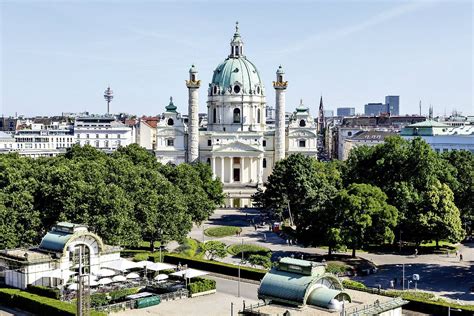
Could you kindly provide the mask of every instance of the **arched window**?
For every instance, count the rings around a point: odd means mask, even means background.
[[[301,127],[305,127],[306,125],[306,124],[305,120],[300,120],[299,125]]]
[[[209,158],[207,158],[207,164],[210,165],[211,163],[211,159]]]
[[[216,94],[217,94],[217,86],[214,86],[213,89],[213,93]]]
[[[241,89],[239,85],[235,85],[233,91],[234,89],[234,93],[238,93],[242,90]]]
[[[266,158],[263,158],[263,168],[267,168],[267,163]]]
[[[236,108],[235,108],[233,112],[233,122],[236,123],[240,123],[241,119],[240,121],[240,109]]]
[[[261,112],[259,108],[257,111],[257,123],[260,123],[261,121]]]
[[[172,118],[169,118],[167,122],[168,125],[170,126],[174,125],[174,122]]]
[[[215,107],[213,110],[213,123],[216,123],[217,119],[217,112]]]

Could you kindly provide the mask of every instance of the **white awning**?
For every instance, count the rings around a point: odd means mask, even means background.
[[[135,268],[139,268],[144,267],[138,263],[134,262],[121,258],[118,260],[116,260],[108,262],[101,264],[101,268],[106,268],[120,271],[124,272],[123,271]]]
[[[154,271],[158,271],[171,269],[175,269],[176,267],[177,266],[165,263],[157,262],[159,263],[154,263],[150,265],[147,266],[147,269]]]
[[[125,276],[121,275],[116,275],[118,276],[115,276],[111,279],[115,282],[121,282],[126,281],[127,278]]]
[[[117,274],[118,273],[110,269],[103,268],[102,270],[101,268],[97,274],[97,276],[102,277],[108,277],[113,276]]]
[[[73,283],[71,284],[70,284],[66,287],[70,290],[78,290],[78,285],[79,287],[78,283]]]
[[[209,274],[206,272],[202,271],[190,268],[188,269],[175,272],[170,275],[179,276],[180,276],[188,279]]]

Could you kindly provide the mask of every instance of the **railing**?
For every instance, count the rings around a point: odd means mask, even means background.
[[[399,297],[397,297],[388,301],[382,302],[377,301],[372,304],[361,306],[355,306],[341,311],[341,316],[348,316],[377,315],[382,312],[391,310],[391,309],[400,307],[408,302]]]
[[[268,316],[272,316],[269,314],[260,312],[258,309],[260,307],[268,305],[267,303],[263,302],[259,302],[256,304],[252,304],[244,307],[242,311],[239,311],[238,315],[253,315]]]
[[[108,312],[106,313],[121,311],[129,309],[135,309],[135,304],[138,299],[134,299],[118,303],[101,306],[94,308],[96,311],[103,312]],[[165,302],[167,301],[185,298],[189,297],[189,290],[182,289],[175,292],[154,295],[160,297],[161,302]]]

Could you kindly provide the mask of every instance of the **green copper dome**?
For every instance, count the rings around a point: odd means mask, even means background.
[[[165,108],[167,113],[168,112],[176,112],[177,108],[174,104],[173,101],[172,97],[170,97],[170,102]]]
[[[210,95],[236,94],[240,95],[245,94],[263,95],[264,91],[264,86],[258,71],[254,64],[247,59],[243,54],[243,42],[241,39],[237,22],[236,27],[236,31],[232,40],[231,41],[231,52],[228,58],[218,65],[214,72],[212,80],[210,84]]]

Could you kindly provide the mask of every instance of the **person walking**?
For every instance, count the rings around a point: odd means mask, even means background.
[[[463,256],[461,252],[459,255],[459,260],[462,261],[463,261]]]
[[[393,290],[395,286],[395,283],[393,279],[391,280],[390,281],[390,286]]]
[[[416,247],[415,250],[414,257],[416,258],[418,254],[418,250]]]

